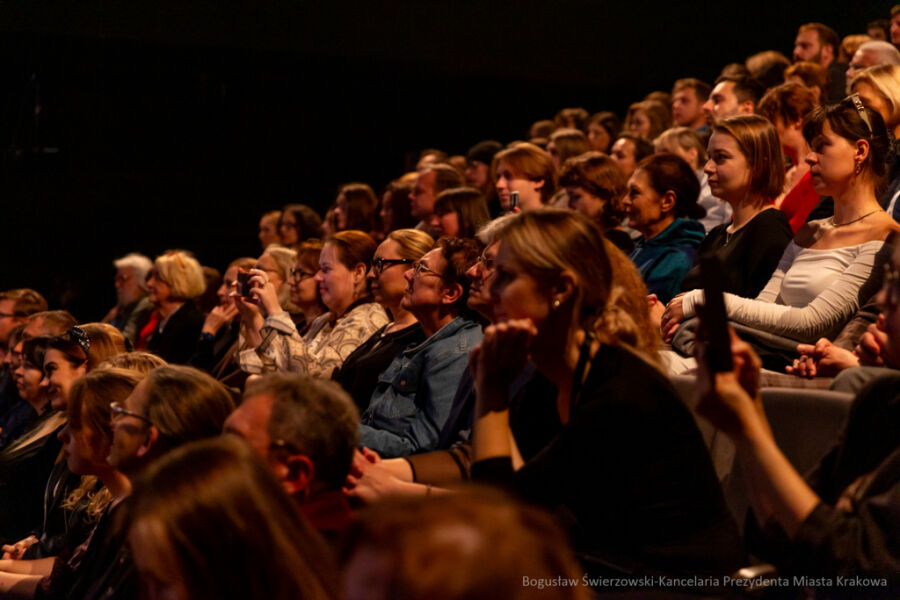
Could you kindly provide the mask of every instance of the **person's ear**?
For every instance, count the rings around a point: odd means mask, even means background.
[[[539,191],[543,188],[545,184],[545,180],[543,179],[537,179],[539,180],[534,180],[531,182],[535,185],[534,186],[535,191]]]
[[[457,283],[444,285],[444,292],[441,299],[441,303],[445,305],[451,305],[457,302],[463,294],[463,288],[461,284]]]
[[[752,100],[747,100],[738,104],[738,114],[755,114],[755,108],[754,104]]]
[[[353,274],[354,283],[358,284],[361,281],[366,281],[366,275],[368,270],[367,266],[363,263],[356,263],[358,264],[354,267]]]
[[[854,159],[857,166],[857,173],[861,170],[862,166],[868,158],[870,153],[870,145],[868,141],[869,140],[861,139],[856,141],[856,151]]]
[[[157,428],[151,425],[147,430],[147,436],[143,443],[138,447],[136,453],[137,457],[142,458],[148,455],[159,440],[159,432]]]
[[[574,297],[577,284],[577,281],[573,273],[569,271],[563,271],[559,276],[556,283],[553,288],[552,297],[552,304],[555,309],[569,301]]]
[[[290,454],[285,459],[280,461],[275,469],[275,474],[282,482],[283,486],[288,493],[293,496],[303,493],[309,489],[314,476],[315,467],[312,461],[308,456],[301,454]]]
[[[660,206],[663,213],[669,213],[673,212],[676,205],[677,198],[676,193],[672,190],[668,190],[660,197]]]

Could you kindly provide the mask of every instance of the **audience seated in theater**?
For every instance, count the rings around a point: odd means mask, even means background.
[[[252,598],[299,598],[317,600],[331,600],[339,597],[336,574],[328,549],[266,466],[243,442],[228,437],[189,444],[172,452],[151,466],[135,484],[134,500],[129,509],[131,520],[128,539],[143,588],[149,597],[182,600],[205,597],[227,599]]]
[[[697,175],[700,185],[700,192],[697,203],[706,211],[706,215],[699,220],[707,232],[720,225],[730,223],[732,216],[732,208],[728,203],[714,196],[710,189],[707,175],[704,170],[707,159],[707,147],[695,131],[686,127],[677,127],[666,130],[654,141],[655,151],[675,154],[684,159]],[[710,136],[708,127],[704,138]]]
[[[563,128],[565,129],[558,129],[551,135],[547,146],[547,150],[552,160],[556,172],[558,173],[563,163],[570,158],[577,156],[589,150],[590,146],[586,135],[581,130]]]
[[[409,346],[419,344],[425,340],[425,335],[415,316],[403,307],[402,302],[408,288],[408,282],[404,276],[409,267],[424,256],[434,245],[434,241],[427,233],[414,229],[393,230],[377,248],[368,274],[373,300],[383,306],[390,316],[391,322],[376,331],[348,356],[333,378],[351,395],[361,414],[367,408],[380,376],[400,353]],[[453,189],[442,194],[453,193]]]
[[[810,166],[805,160],[809,150],[809,146],[803,135],[802,126],[804,118],[816,105],[813,92],[804,85],[795,83],[785,83],[769,90],[759,103],[757,112],[773,123],[785,154],[792,162],[785,174],[783,191],[775,200],[775,206],[785,213],[789,220],[792,230],[795,234],[807,221],[808,217],[819,201],[819,194],[815,191]]]
[[[469,478],[471,459],[470,437],[475,401],[475,392],[471,372],[467,368],[460,382],[449,418],[438,442],[438,451],[385,460],[367,448],[356,454],[352,474],[348,479],[348,495],[355,500],[371,502],[386,494],[427,495],[432,486],[451,486]],[[606,335],[615,335],[620,344],[628,344],[654,363],[658,362],[659,331],[657,326],[651,323],[647,310],[646,287],[632,262],[606,239],[604,246],[611,265],[614,284],[611,303],[629,317],[623,321],[610,320],[606,325]],[[479,234],[479,239],[487,245],[481,258],[466,274],[471,280],[468,307],[476,311],[489,322],[493,322],[493,307],[489,285],[494,275],[494,264],[499,244],[493,237],[513,214],[490,223]],[[526,439],[529,434],[528,419],[516,419],[521,407],[525,408],[532,399],[521,393],[523,388],[541,389],[549,385],[544,377],[535,371],[530,362],[510,386],[511,426],[512,435],[523,443],[519,449],[526,461],[542,448]]]
[[[565,535],[546,512],[519,504],[500,494],[479,490],[426,500],[408,499],[391,500],[366,510],[352,527],[341,554],[344,587],[347,600],[494,600],[498,598],[521,600],[538,597],[550,600],[586,600],[593,597],[591,589],[583,585],[583,572],[572,553]],[[574,584],[544,586],[540,591],[522,582],[566,581]],[[423,556],[434,558],[423,562]]]
[[[435,201],[434,216],[430,224],[433,231],[440,237],[454,237],[473,238],[478,230],[490,220],[487,204],[482,193],[477,189],[465,187],[448,190],[440,193]]]
[[[523,212],[537,209],[548,203],[556,191],[557,177],[552,159],[547,152],[530,143],[520,141],[495,154],[492,172],[502,212],[511,212],[510,193],[514,191],[519,193],[518,209]]]
[[[740,560],[738,533],[725,503],[705,445],[691,414],[659,371],[627,345],[627,331],[637,328],[630,315],[609,301],[618,292],[601,232],[585,216],[569,211],[549,210],[516,215],[497,236],[500,242],[491,290],[497,324],[486,328],[484,339],[471,358],[477,396],[472,475],[474,479],[511,488],[524,499],[563,514],[578,556],[589,574],[668,574],[711,575],[729,573]],[[557,394],[535,396],[523,409],[531,412],[532,430],[515,440],[518,447],[537,446],[539,452],[514,471],[517,453],[511,443],[509,387],[529,359],[556,388]]]
[[[704,132],[707,127],[706,118],[701,107],[708,98],[711,91],[710,85],[696,78],[685,78],[675,81],[672,92],[672,113],[674,125],[691,129],[698,132]]]
[[[348,230],[335,234],[324,243],[315,280],[318,284],[322,301],[329,310],[313,321],[302,337],[289,314],[282,309],[275,288],[265,272],[258,269],[250,270],[252,288],[249,299],[234,296],[242,317],[242,333],[249,348],[239,353],[242,370],[254,374],[275,371],[293,371],[329,379],[335,369],[340,367],[346,357],[389,320],[383,308],[372,301],[366,278],[376,245],[373,239],[364,232]]]
[[[733,208],[733,222],[715,227],[701,243],[694,264],[683,279],[681,289],[687,291],[703,287],[699,269],[699,257],[714,253],[722,261],[724,279],[721,284],[724,291],[744,297],[755,298],[770,279],[793,235],[785,215],[774,208],[773,199],[781,190],[784,178],[782,152],[775,129],[769,121],[757,115],[741,115],[717,121],[713,126],[709,144],[710,156],[704,168],[711,182],[711,190]]]
[[[437,196],[445,190],[464,186],[464,178],[453,168],[445,164],[433,164],[427,166],[419,171],[415,184],[409,196],[410,202],[410,214],[419,220],[415,228],[433,234],[429,227],[434,214],[434,204]]]
[[[63,499],[78,483],[78,478],[72,478],[68,469],[53,467],[61,448],[57,435],[66,422],[66,409],[70,390],[75,381],[111,356],[125,351],[125,343],[122,334],[109,324],[96,323],[70,329],[63,335],[47,339],[43,357],[43,378],[39,385],[45,388],[50,401],[50,410],[43,411],[17,439],[0,452],[0,515],[0,539],[5,543],[16,542],[40,527],[42,521],[45,491],[63,493]]]
[[[835,336],[857,311],[877,290],[881,275],[875,261],[889,233],[900,228],[878,203],[875,192],[885,175],[884,159],[889,147],[887,132],[880,114],[863,106],[857,98],[848,98],[839,104],[816,109],[804,120],[803,133],[811,149],[808,158],[817,193],[832,195],[835,200],[835,217],[809,223],[800,230],[786,249],[773,276],[755,300],[726,294],[726,303],[729,319],[755,330],[794,340],[786,342],[787,350],[777,348],[763,357],[769,369],[780,370],[795,358],[796,342],[814,343],[818,338]],[[694,290],[670,302],[662,321],[664,330],[671,331],[672,326],[696,313],[696,305],[702,302],[702,290]]]
[[[472,320],[467,308],[469,284],[465,273],[476,261],[482,247],[474,239],[440,238],[433,249],[420,258],[404,273],[408,287],[400,306],[414,315],[424,332],[425,341],[401,352],[380,376],[368,406],[361,416],[360,443],[387,457],[403,456],[435,449],[442,429],[449,416],[454,394],[467,364],[469,351],[481,340],[481,326]]]
[[[205,318],[193,300],[205,291],[205,282],[200,264],[190,253],[182,250],[172,250],[157,257],[148,277],[148,298],[155,308],[149,319],[140,332],[134,347],[140,350],[144,349],[157,354],[169,363],[187,363],[191,356]]]
[[[609,153],[613,142],[619,135],[621,128],[621,123],[618,117],[612,112],[600,112],[593,115],[589,120],[587,134],[591,149],[600,152]]]
[[[697,204],[700,187],[696,175],[684,160],[673,154],[655,154],[641,161],[628,182],[628,190],[623,201],[629,225],[641,234],[630,257],[642,275],[649,291],[665,304],[681,289],[681,281],[691,266],[698,247],[706,235],[704,228],[696,219],[703,217],[706,211]]]
[[[359,414],[350,398],[336,383],[294,374],[279,373],[267,375],[249,382],[242,402],[228,418],[224,426],[224,432],[239,435],[266,462],[285,489],[297,502],[301,511],[315,529],[331,542],[336,542],[350,524],[350,507],[341,490],[349,470],[353,454],[358,444]]]
[[[877,379],[855,398],[842,435],[805,480],[778,449],[760,399],[758,384],[760,361],[750,346],[733,335],[731,348],[735,366],[734,372],[712,374],[706,369],[701,355],[697,389],[699,400],[697,410],[734,440],[754,517],[747,525],[753,553],[777,565],[780,574],[792,581],[795,575],[813,578],[860,577],[886,578],[887,585],[871,585],[864,594],[870,597],[896,597],[900,587],[900,554],[894,541],[900,510],[900,494],[898,404],[900,379],[895,375]],[[879,300],[885,310],[886,343],[884,349],[886,362],[900,365],[900,290],[897,286],[900,255],[895,248]]]
[[[644,139],[626,132],[620,134],[611,147],[610,156],[619,166],[627,178],[630,178],[639,162],[654,153],[654,149],[652,143]]]
[[[337,222],[337,231],[352,230],[363,231],[371,235],[379,229],[377,222],[378,200],[370,186],[364,183],[349,183],[340,187],[335,203],[335,214]]]
[[[644,140],[651,141],[665,130],[671,126],[672,120],[668,106],[655,100],[646,100],[632,104],[629,108],[623,128],[624,131],[631,133]]]
[[[258,236],[261,247],[264,251],[270,244],[282,244],[281,238],[279,232],[278,224],[281,218],[281,211],[277,210],[273,210],[265,213],[260,219],[258,230]]]
[[[122,332],[129,343],[134,344],[140,331],[146,323],[153,309],[153,305],[147,297],[147,277],[153,265],[149,258],[140,254],[132,253],[113,261],[116,271],[114,282],[117,299],[117,303],[104,318],[103,322],[110,323]]]
[[[202,327],[190,364],[211,374],[218,379],[232,370],[239,337],[239,328],[238,311],[231,295],[240,272],[247,272],[257,264],[257,259],[245,257],[231,261],[225,272],[222,283],[216,291],[219,304],[208,313]],[[266,248],[275,248],[280,247],[276,244],[271,244]]]
[[[624,252],[629,253],[635,248],[630,236],[620,227],[625,216],[620,210],[620,200],[626,191],[627,179],[618,164],[608,156],[600,152],[591,151],[567,160],[563,166],[559,181],[560,187],[566,190],[570,208],[583,214],[593,220],[603,232],[605,236]]]
[[[845,95],[845,83],[848,64],[837,60],[840,41],[838,34],[831,28],[821,23],[814,22],[801,25],[798,30],[794,45],[793,58],[794,62],[806,61],[815,62],[828,70],[831,82],[831,87],[827,97],[823,101],[830,103],[839,102]]]
[[[311,238],[319,238],[323,236],[323,221],[319,214],[311,208],[303,204],[293,204],[283,207],[278,225],[278,232],[283,245],[294,249],[305,240]]]
[[[753,114],[757,103],[762,97],[764,90],[756,80],[749,76],[743,76],[724,74],[718,77],[709,97],[702,107],[707,119],[707,122],[711,124],[714,120],[742,114]]]
[[[25,324],[17,326],[10,334],[9,338],[12,350],[8,355],[14,382],[20,400],[12,406],[5,416],[5,423],[0,434],[0,450],[13,442],[47,412],[51,410],[49,397],[46,389],[40,385],[43,375],[43,358],[49,337],[41,336],[25,339],[23,335]]]
[[[827,70],[817,63],[802,61],[792,65],[785,70],[785,83],[789,82],[801,84],[810,89],[814,95],[814,103],[817,107],[822,104],[822,99],[826,97],[830,83],[828,78],[829,76]]]

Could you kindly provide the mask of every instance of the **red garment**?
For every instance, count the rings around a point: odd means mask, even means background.
[[[786,196],[779,208],[788,217],[791,229],[794,234],[805,224],[808,217],[819,201],[820,197],[815,191],[809,170]]]
[[[140,332],[134,346],[134,350],[144,350],[146,349],[150,339],[160,322],[160,315],[159,311],[154,310],[151,314],[149,319],[146,325]]]

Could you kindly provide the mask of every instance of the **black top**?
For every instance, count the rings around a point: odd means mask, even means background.
[[[188,300],[172,314],[161,332],[158,327],[149,340],[147,347],[148,351],[158,355],[169,363],[178,364],[188,364],[194,350],[205,319],[204,315],[196,306],[193,301]]]
[[[385,371],[402,351],[411,345],[424,342],[426,335],[417,321],[406,328],[386,334],[384,332],[388,325],[382,327],[350,354],[332,377],[349,393],[356,403],[361,414],[367,409],[378,380],[379,375]]]
[[[733,572],[741,563],[741,544],[736,526],[727,508],[706,446],[692,416],[664,375],[627,350],[604,346],[597,352],[569,421],[548,444],[515,473],[508,457],[481,461],[472,466],[473,479],[507,484],[527,500],[554,510],[568,527],[576,551],[590,575],[628,574],[647,575],[721,575]]]
[[[236,318],[234,321],[221,327],[215,336],[201,335],[197,339],[193,354],[190,359],[190,365],[213,375],[213,370],[229,352],[234,344],[239,338],[240,321]]]
[[[767,209],[759,213],[744,226],[732,235],[727,234],[728,224],[722,224],[712,229],[700,245],[694,264],[682,281],[682,292],[702,288],[699,269],[700,256],[714,252],[722,260],[724,271],[723,291],[747,298],[755,298],[762,290],[771,277],[778,264],[785,249],[793,237],[787,216],[778,209]]]

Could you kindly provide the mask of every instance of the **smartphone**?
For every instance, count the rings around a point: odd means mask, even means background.
[[[250,274],[245,272],[239,272],[237,275],[236,290],[239,295],[245,298],[250,296],[251,285],[249,282]]]
[[[705,303],[700,317],[706,338],[706,360],[711,372],[727,372],[733,369],[731,347],[723,289],[724,269],[721,261],[717,255],[707,255],[700,258],[700,274],[705,296]]]
[[[511,211],[517,207],[519,203],[519,191],[510,191],[510,209]]]

